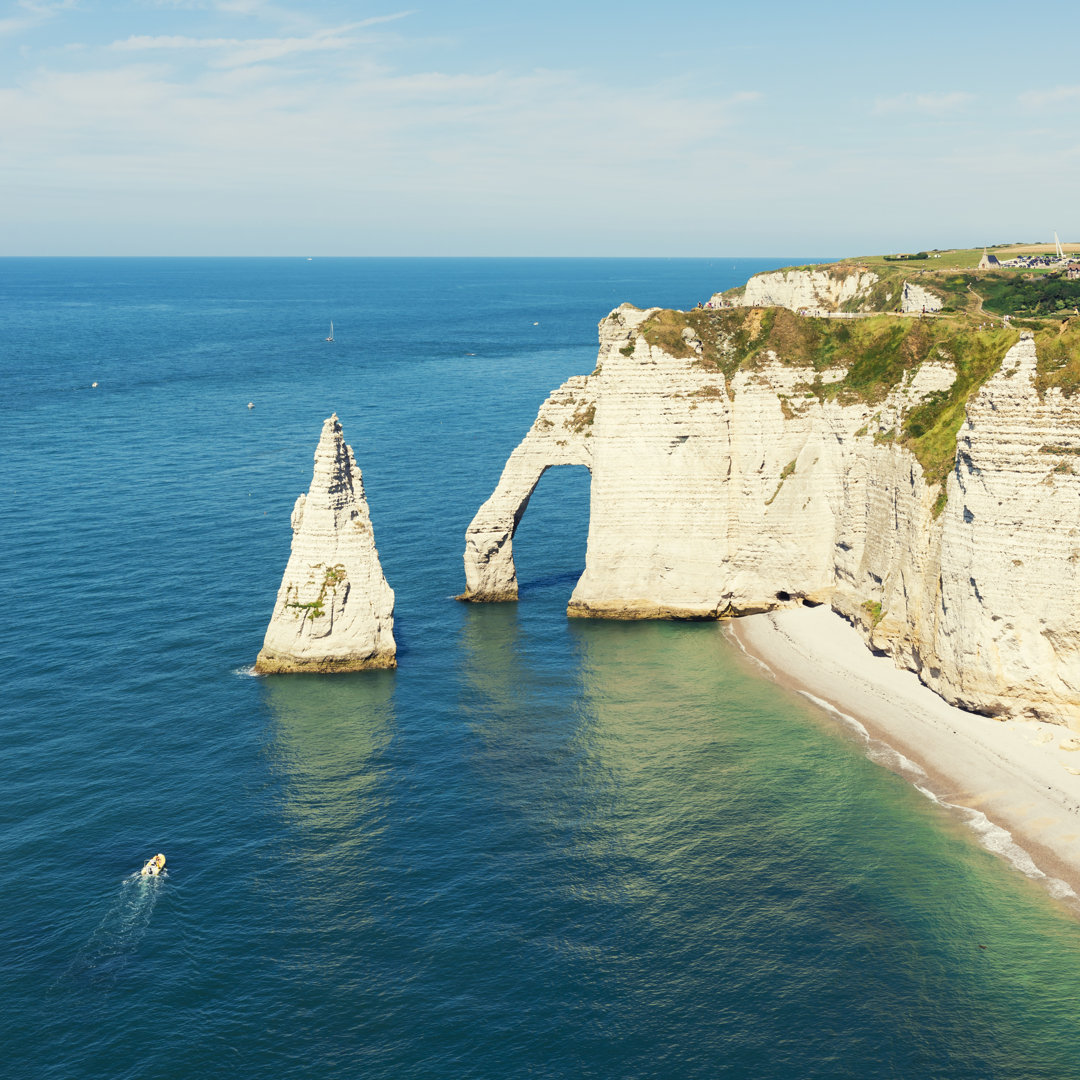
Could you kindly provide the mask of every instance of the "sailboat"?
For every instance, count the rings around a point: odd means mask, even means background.
[[[331,319],[330,326],[330,331],[328,336],[325,340],[328,342],[334,342],[334,336],[333,323]]]

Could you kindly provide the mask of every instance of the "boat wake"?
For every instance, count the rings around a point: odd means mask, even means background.
[[[137,872],[123,879],[118,895],[65,973],[65,979],[84,980],[99,986],[110,986],[118,980],[134,956],[148,928],[167,876],[166,870],[158,876],[143,876]]]

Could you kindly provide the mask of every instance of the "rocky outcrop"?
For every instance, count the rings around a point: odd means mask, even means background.
[[[396,666],[393,632],[394,595],[382,573],[359,469],[350,446],[346,445],[336,414],[325,421],[316,453],[310,492],[299,495],[292,514],[293,546],[255,670],[260,673],[293,672],[336,672]]]
[[[941,298],[927,288],[905,281],[903,286],[901,300],[901,312],[906,314],[915,313],[930,313],[940,311],[944,305]]]
[[[799,603],[828,603],[858,626],[874,649],[890,653],[949,701],[989,714],[1038,716],[1080,726],[1080,471],[1080,401],[1035,386],[1035,343],[1028,334],[1009,350],[999,370],[969,401],[945,493],[896,435],[912,410],[952,387],[957,372],[945,354],[908,370],[883,400],[821,393],[820,385],[844,379],[847,367],[809,370],[772,353],[728,376],[700,360],[701,340],[689,341],[682,357],[648,343],[639,331],[652,314],[623,306],[602,322],[599,362],[592,376],[572,379],[549,398],[528,435],[509,460],[498,487],[469,527],[465,556],[469,599],[510,599],[517,595],[510,542],[539,475],[555,464],[586,464],[592,472],[587,565],[569,601],[569,615],[615,618],[718,618]]]
[[[832,268],[796,269],[763,273],[750,278],[741,294],[727,297],[728,302],[745,307],[764,307],[779,306],[795,311],[804,311],[814,314],[826,314],[852,310],[870,310],[871,291],[879,279],[877,274],[865,268],[838,267]],[[724,294],[717,294],[709,301],[715,306],[720,306],[725,300]]]

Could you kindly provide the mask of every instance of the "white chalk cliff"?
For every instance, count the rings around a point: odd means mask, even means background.
[[[395,667],[396,648],[393,636],[394,594],[383,577],[360,473],[351,448],[344,442],[341,424],[335,414],[325,421],[315,454],[313,479],[309,493],[299,495],[292,513],[293,544],[263,645],[254,668],[259,672],[332,672]]]
[[[987,714],[1037,716],[1080,727],[1080,399],[1035,388],[1036,344],[1029,333],[1015,340],[995,374],[969,399],[944,493],[895,434],[914,407],[952,386],[957,372],[945,353],[915,366],[880,401],[812,392],[811,384],[842,380],[848,367],[812,371],[772,354],[726,379],[723,371],[701,361],[702,342],[683,330],[688,348],[667,350],[647,343],[640,327],[655,313],[624,305],[601,322],[599,360],[593,375],[571,379],[551,395],[466,532],[466,600],[507,600],[517,596],[511,540],[539,477],[550,466],[578,463],[591,469],[591,502],[586,567],[569,601],[569,615],[615,618],[717,618],[802,602],[828,604],[856,624],[872,647],[891,654],[947,700]]]
[[[881,280],[877,273],[865,267],[839,265],[806,269],[789,269],[753,275],[742,290],[727,294],[716,294],[710,299],[714,307],[726,303],[740,307],[781,307],[817,315],[828,315],[842,313],[862,314],[885,310],[898,310],[903,313],[937,312],[943,308],[943,300],[926,286],[906,281],[875,288]]]
[[[944,307],[942,299],[925,287],[905,281],[903,285],[900,310],[905,313],[938,312]]]
[[[853,305],[860,309],[869,304],[871,290],[878,280],[878,275],[868,269],[841,269],[814,268],[784,270],[759,274],[750,278],[741,294],[731,299],[736,306],[751,307],[779,306],[795,311],[803,310],[818,313],[834,313]],[[712,299],[715,304],[723,300],[722,294],[716,294]]]

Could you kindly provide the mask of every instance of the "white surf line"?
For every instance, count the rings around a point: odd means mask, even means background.
[[[1046,873],[1038,867],[1030,853],[1015,841],[1009,830],[994,822],[981,811],[945,800],[913,778],[928,779],[927,773],[922,767],[883,740],[872,737],[861,721],[807,690],[797,689],[797,693],[825,712],[837,718],[863,739],[867,757],[876,764],[900,775],[909,780],[914,788],[930,801],[956,814],[976,835],[977,841],[984,849],[1001,858],[1029,879],[1036,880],[1057,900],[1080,901],[1080,896],[1065,882]],[[779,684],[780,680],[775,669],[765,661],[750,653],[736,634],[732,633],[727,636],[733,640],[743,654]],[[790,636],[773,622],[774,629],[797,651],[797,646]]]

